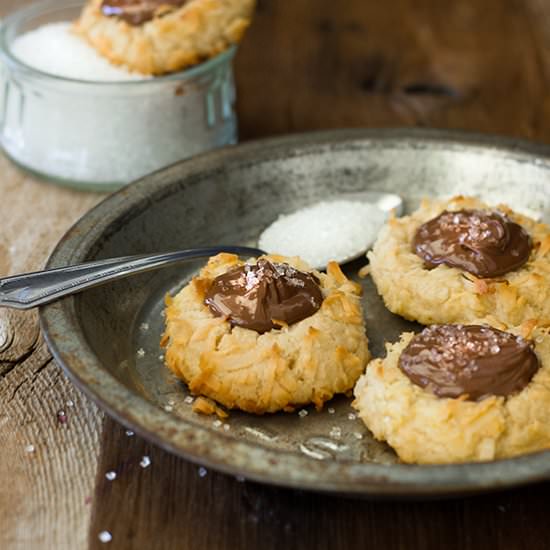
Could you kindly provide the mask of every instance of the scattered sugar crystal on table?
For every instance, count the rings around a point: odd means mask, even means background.
[[[144,322],[140,326],[140,330],[144,332],[148,331],[149,329],[149,324]]]
[[[115,479],[116,479],[117,475],[115,471],[110,471],[106,473],[105,476],[107,480],[112,481]]]
[[[323,267],[331,260],[340,261],[355,257],[372,246],[380,229],[385,222],[387,214],[373,204],[346,200],[337,200],[333,201],[323,201],[290,214],[281,216],[261,234],[258,247],[265,251],[290,256],[299,256],[313,267]]]
[[[107,543],[112,541],[112,536],[110,532],[106,531],[101,531],[98,536],[99,540],[103,543]]]
[[[348,415],[348,419],[351,420],[355,420],[357,419],[357,415],[354,413],[349,413]]]
[[[187,396],[186,398],[185,396],[184,402],[187,404],[192,404],[194,402],[194,398],[191,396]]]
[[[198,472],[199,477],[203,478],[207,475],[207,471],[206,468],[202,467],[199,467]]]
[[[151,460],[149,456],[145,455],[146,456],[143,456],[140,462],[140,466],[145,469],[146,468],[150,466],[151,462]]]
[[[329,407],[328,409],[328,413],[331,414],[335,414],[335,409],[333,407]]]
[[[133,431],[131,430],[126,430],[126,436],[131,437],[135,435]]]
[[[301,418],[307,417],[306,416],[308,415],[308,411],[304,409],[303,409],[298,412],[298,416]]]
[[[30,444],[25,447],[25,452],[28,453],[32,453],[36,450],[35,449],[34,445]]]
[[[144,357],[145,355],[145,350],[143,348],[139,348],[136,353],[138,357]]]

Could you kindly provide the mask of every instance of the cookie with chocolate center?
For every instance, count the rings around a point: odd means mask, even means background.
[[[110,60],[113,64],[126,66],[129,70],[148,75],[161,75],[182,70],[213,57],[240,41],[251,20],[256,0],[89,0],[74,27],[100,54]]]
[[[550,404],[550,336],[544,324],[538,327],[531,322],[519,328],[502,331],[486,325],[437,325],[428,327],[418,334],[404,333],[398,342],[388,345],[386,358],[372,360],[354,390],[355,400],[353,404],[361,418],[377,439],[387,442],[404,462],[423,463],[445,463],[492,460],[550,448],[550,424],[547,417]]]
[[[423,324],[474,323],[482,321],[497,327],[517,326],[530,319],[550,318],[550,227],[515,212],[505,205],[490,206],[474,198],[457,197],[448,201],[424,200],[418,210],[407,216],[391,219],[381,231],[372,251],[368,253],[371,276],[388,309],[394,313]]]
[[[286,410],[312,403],[319,408],[336,394],[349,391],[363,372],[369,358],[368,345],[360,302],[360,287],[345,277],[336,263],[329,264],[326,274],[313,270],[298,258],[267,256],[248,262],[242,262],[236,256],[221,254],[211,259],[201,272],[173,298],[169,298],[166,310],[166,330],[163,338],[166,365],[187,383],[193,393],[211,398],[225,406],[259,414]]]

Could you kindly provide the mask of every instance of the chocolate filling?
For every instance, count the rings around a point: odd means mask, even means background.
[[[520,337],[487,326],[469,325],[433,325],[414,336],[399,358],[399,367],[413,383],[434,393],[438,396],[454,398],[465,395],[469,400],[479,400],[489,395],[506,396],[519,392],[529,383],[539,367],[539,361],[530,343]]]
[[[311,274],[302,272],[286,264],[280,263],[272,263],[261,258],[255,266],[247,264],[233,269],[217,277],[213,282],[205,297],[205,303],[214,315],[225,317],[234,325],[254,330],[263,333],[286,324],[290,325],[298,322],[314,314],[321,306],[323,298],[318,279]]]
[[[503,214],[496,212],[487,212],[476,210],[461,210],[454,212],[446,211],[419,227],[413,239],[413,251],[423,259],[427,268],[433,268],[443,264],[461,269],[479,277],[495,277],[517,269],[528,261],[532,246],[531,239],[526,231]]]
[[[157,14],[166,13],[184,5],[189,0],[104,0],[101,5],[101,10],[104,15],[116,17],[125,21],[131,25],[138,26],[143,24],[153,19]]]

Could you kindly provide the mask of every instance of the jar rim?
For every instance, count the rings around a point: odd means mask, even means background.
[[[47,72],[27,64],[14,55],[8,42],[8,32],[15,26],[23,22],[61,8],[82,7],[83,1],[69,0],[62,3],[58,0],[40,0],[15,11],[3,19],[0,24],[0,58],[10,66],[25,72],[29,75],[59,83],[64,83],[82,86],[99,86],[103,88],[114,87],[118,88],[122,87],[135,88],[165,82],[179,82],[195,78],[208,73],[212,70],[232,59],[236,52],[237,46],[233,44],[219,54],[203,62],[183,70],[165,75],[137,80],[86,80],[58,75]]]

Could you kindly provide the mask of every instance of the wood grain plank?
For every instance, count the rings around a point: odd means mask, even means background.
[[[127,438],[122,427],[107,419],[102,457],[99,466],[89,548],[98,550],[106,548],[97,535],[105,530],[112,534],[112,546],[118,550],[140,549],[223,550],[349,550],[355,548],[446,550],[492,549],[539,550],[547,549],[548,533],[546,502],[550,484],[541,484],[533,487],[491,495],[439,502],[373,502],[281,489],[243,481],[211,471],[202,476],[199,467],[155,448],[137,436]],[[138,465],[144,455],[150,457],[151,465],[145,470]],[[117,479],[108,482],[105,472],[117,470]]]
[[[274,134],[337,127],[418,125],[472,130],[549,140],[548,117],[540,118],[541,106],[547,95],[537,54],[540,44],[533,29],[545,27],[549,8],[539,1],[537,17],[528,19],[526,4],[512,0],[463,0],[459,2],[443,3],[432,0],[392,0],[388,2],[347,1],[344,9],[338,9],[332,0],[297,0],[291,3],[262,0],[256,19],[239,53],[237,61],[241,135],[245,139]]]
[[[91,508],[85,499],[91,495],[97,462],[102,416],[94,405],[82,396],[63,375],[59,367],[54,363],[40,334],[36,312],[18,312],[0,309],[0,446],[2,453],[0,464],[0,515],[2,522],[0,533],[0,548],[78,548],[87,540]],[[0,157],[1,186],[0,217],[2,221],[2,242],[0,246],[0,276],[42,268],[55,244],[72,222],[99,200],[101,196],[59,189],[43,182],[36,182]],[[66,423],[58,422],[58,411],[66,411]]]

